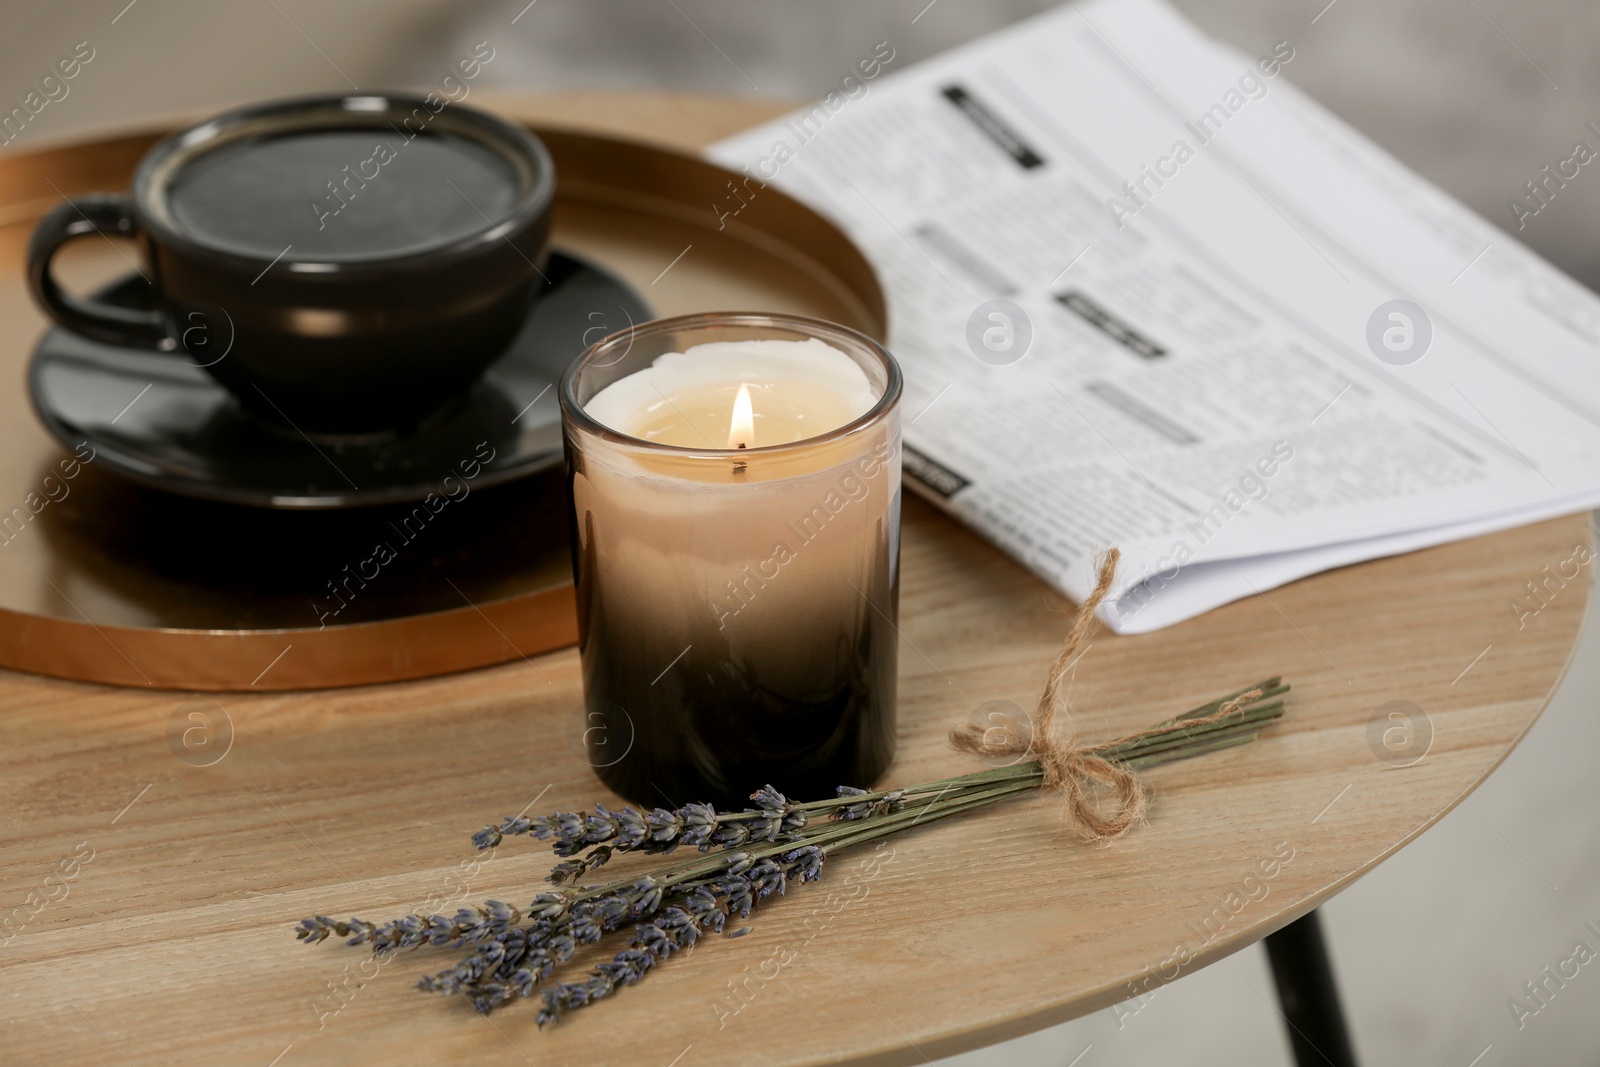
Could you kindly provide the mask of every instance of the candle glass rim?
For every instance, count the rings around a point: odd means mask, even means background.
[[[717,459],[773,453],[842,440],[877,423],[898,404],[903,390],[903,375],[897,362],[884,344],[860,330],[821,318],[765,312],[702,312],[654,319],[618,330],[595,342],[570,364],[559,379],[558,398],[564,421],[591,435],[630,446],[689,457],[700,456]],[[576,396],[577,376],[606,350],[626,339],[690,329],[739,326],[789,329],[831,344],[836,339],[866,350],[883,364],[886,375],[883,391],[867,411],[845,424],[800,440],[745,449],[671,445],[640,438],[611,427],[589,415]]]

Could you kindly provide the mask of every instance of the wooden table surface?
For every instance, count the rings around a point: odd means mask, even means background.
[[[1547,583],[1542,608],[1519,618],[1511,602],[1592,546],[1582,516],[1319,575],[1149,636],[1095,638],[1075,682],[1076,724],[1087,738],[1123,733],[1275,672],[1294,682],[1288,717],[1252,746],[1154,771],[1150,822],[1113,847],[1087,847],[1058,831],[1056,803],[1035,799],[905,834],[875,872],[843,853],[823,879],[756,913],[747,937],[710,940],[610,1000],[541,1033],[526,1001],[482,1018],[467,1004],[413,992],[414,978],[447,964],[430,950],[376,964],[362,949],[297,943],[290,926],[312,911],[378,919],[489,898],[526,901],[552,860],[524,839],[476,855],[468,835],[504,813],[581,808],[607,796],[582,759],[578,656],[573,650],[436,680],[346,690],[216,697],[103,687],[0,672],[0,922],[0,1018],[5,1062],[257,1064],[718,1064],[911,1063],[980,1046],[1103,1008],[1252,944],[1346,886],[1451,810],[1496,767],[1539,714],[1563,674],[1584,616],[1587,582]],[[888,780],[908,782],[973,768],[944,742],[947,728],[986,701],[1033,702],[1071,606],[965,530],[908,499],[904,529],[899,755]],[[696,146],[773,113],[773,104],[682,97],[592,96],[514,101],[521,113]]]

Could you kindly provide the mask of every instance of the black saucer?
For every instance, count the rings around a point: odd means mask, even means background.
[[[558,464],[562,445],[555,384],[565,367],[596,339],[652,317],[644,301],[621,280],[570,255],[552,251],[545,272],[551,280],[511,347],[462,398],[409,432],[359,436],[308,436],[250,414],[185,352],[165,353],[100,344],[54,327],[42,338],[31,359],[28,390],[42,424],[70,451],[86,441],[94,450],[93,463],[153,488],[211,500],[274,508],[323,509],[406,502],[453,492],[464,471],[475,471],[473,488],[507,482]],[[147,284],[135,275],[107,287],[96,298],[125,307],[149,307]]]

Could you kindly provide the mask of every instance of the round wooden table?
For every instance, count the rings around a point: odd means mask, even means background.
[[[0,746],[0,883],[8,938],[0,958],[7,1061],[238,1064],[424,1063],[713,1065],[921,1062],[1033,1031],[1128,999],[1252,944],[1302,916],[1424,831],[1481,784],[1534,721],[1563,675],[1585,613],[1587,583],[1550,584],[1540,610],[1520,616],[1511,603],[1591,541],[1585,519],[1574,517],[1315,576],[1150,636],[1098,636],[1076,673],[1076,727],[1089,739],[1129,731],[1274,673],[1293,682],[1288,715],[1256,744],[1153,771],[1150,822],[1111,847],[1087,847],[1060,831],[1055,801],[1035,799],[906,833],[873,874],[842,853],[824,878],[761,910],[742,939],[712,938],[612,999],[541,1033],[526,1002],[482,1018],[467,1004],[413,992],[415,977],[446,965],[428,950],[377,963],[361,949],[298,944],[290,926],[311,912],[376,919],[490,898],[524,902],[537,888],[551,857],[526,839],[474,854],[470,832],[508,812],[582,808],[607,796],[582,758],[578,657],[574,649],[460,675],[359,689],[215,697],[91,685],[0,673],[5,745]],[[945,743],[947,728],[990,699],[1032,703],[1070,615],[1070,605],[971,533],[908,498],[904,526],[899,755],[887,779],[909,783],[974,767]],[[685,97],[592,95],[500,102],[523,115],[696,147],[777,112],[771,103]]]

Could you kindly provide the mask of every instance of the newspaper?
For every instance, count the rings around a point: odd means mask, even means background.
[[[744,172],[739,204],[774,184],[834,217],[874,261],[889,295],[891,346],[905,371],[904,468],[911,486],[1076,600],[1092,589],[1096,554],[1115,544],[1125,560],[1101,618],[1117,632],[1148,632],[1321,570],[1595,507],[1600,493],[1600,300],[1406,168],[1291,86],[1297,41],[1250,57],[1210,41],[1160,0],[1092,0],[1060,8],[930,60],[896,71],[887,41],[820,104],[713,146],[712,159]]]

